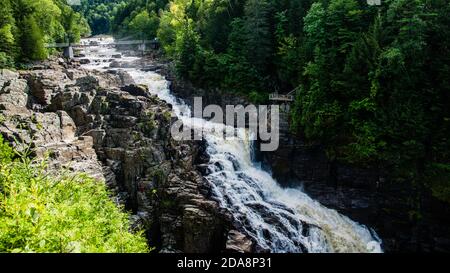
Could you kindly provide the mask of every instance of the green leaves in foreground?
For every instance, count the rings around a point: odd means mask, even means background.
[[[110,199],[105,184],[81,174],[69,174],[58,177],[47,176],[44,171],[44,164],[38,165],[26,158],[18,160],[13,160],[13,151],[5,144],[0,135],[0,252],[145,252],[149,251],[146,241],[141,232],[134,234],[129,231],[130,225],[127,214],[121,211]]]

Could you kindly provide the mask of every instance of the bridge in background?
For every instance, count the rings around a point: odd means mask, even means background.
[[[75,48],[82,48],[97,47],[103,45],[112,46],[116,46],[137,45],[139,50],[145,53],[146,49],[149,44],[151,49],[157,49],[159,46],[159,42],[156,38],[152,40],[115,40],[114,42],[106,44],[102,44],[101,42],[95,41],[91,41],[87,43],[51,43],[44,45],[48,48],[63,48],[64,53],[63,54],[65,58],[71,59],[74,57],[73,50]]]
[[[64,48],[68,47],[77,48],[94,47],[102,45],[103,44],[93,41],[89,42],[91,43],[75,43],[77,44],[69,43],[54,43],[46,44],[45,47],[50,48]],[[157,40],[130,40],[126,41],[115,41],[112,43],[107,44],[108,46],[127,45],[147,45],[156,46],[159,44]]]
[[[92,41],[88,43],[53,43],[46,44],[47,49],[48,48],[68,48],[66,47],[78,48],[94,47],[102,45],[101,44],[101,43],[94,41]],[[115,41],[112,43],[108,43],[107,45],[115,46],[120,45],[140,45],[138,46],[147,45],[151,45],[152,47],[160,45],[159,44],[159,42],[155,39],[153,40],[119,40]]]

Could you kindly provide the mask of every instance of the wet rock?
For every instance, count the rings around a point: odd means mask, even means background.
[[[99,85],[99,80],[97,77],[90,75],[86,75],[88,76],[81,77],[76,79],[76,87],[77,85],[80,89],[79,90],[83,92],[87,92],[95,90]]]
[[[70,141],[75,138],[76,128],[76,126],[74,122],[70,116],[64,111],[57,111],[57,113],[60,119],[60,124],[62,140],[65,141]]]
[[[143,71],[148,72],[153,71],[157,71],[163,68],[163,65],[159,65],[155,64],[156,65],[149,65],[141,69]]]
[[[236,230],[232,230],[230,231],[229,231],[227,240],[226,245],[226,250],[230,252],[245,253],[251,253],[253,248],[253,243],[247,236],[240,232]]]
[[[121,67],[121,63],[115,60],[111,62],[109,66],[111,68],[119,68]]]
[[[190,253],[205,253],[212,252],[214,249],[215,240],[217,237],[216,230],[210,228],[215,226],[215,217],[207,212],[196,207],[192,206],[186,206],[183,212],[183,216],[182,221],[184,232],[184,251]]]
[[[121,88],[121,90],[129,93],[134,96],[138,96],[149,97],[149,92],[147,87],[143,85],[129,85]]]
[[[67,76],[68,76],[70,80],[75,80],[79,78],[87,76],[87,72],[83,70],[78,69],[74,69],[72,68],[70,69],[66,69],[65,72]]]
[[[116,75],[119,77],[120,81],[119,87],[120,86],[126,86],[135,84],[134,80],[133,79],[127,72],[120,70],[119,70]]]
[[[89,64],[92,62],[88,59],[80,59],[79,62],[81,64]]]

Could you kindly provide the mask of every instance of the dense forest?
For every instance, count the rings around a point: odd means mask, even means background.
[[[200,87],[212,90],[218,88],[247,95],[253,102],[265,103],[269,93],[276,91],[283,93],[296,89],[296,99],[291,115],[293,132],[304,136],[307,140],[324,144],[330,158],[354,164],[387,169],[395,179],[430,186],[437,197],[450,202],[450,142],[447,138],[450,134],[450,3],[445,0],[383,0],[381,6],[369,6],[365,0],[192,0],[152,1],[137,0],[129,1],[112,1],[90,0],[84,2],[81,10],[92,25],[102,26],[93,33],[113,33],[118,36],[158,37],[167,56],[175,61],[178,75]]]
[[[90,31],[89,26],[81,14],[77,13],[67,4],[65,0],[1,0],[0,11],[0,67],[12,67],[17,64],[32,60],[41,60],[46,58],[51,51],[45,47],[46,43],[58,42],[77,41],[82,36],[88,35]]]
[[[81,6],[74,6],[74,9],[82,13],[89,23],[91,27],[93,35],[113,33],[118,37],[133,37],[139,39],[151,39],[155,37],[159,24],[159,18],[158,13],[167,6],[168,0],[158,0],[154,1],[140,0],[132,0],[128,1],[120,0],[81,0]]]

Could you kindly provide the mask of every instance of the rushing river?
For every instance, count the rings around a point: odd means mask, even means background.
[[[214,198],[219,202],[220,206],[230,211],[245,233],[256,241],[260,250],[266,250],[277,253],[294,252],[303,252],[306,248],[307,252],[381,252],[381,241],[373,230],[355,222],[334,210],[326,208],[297,188],[281,188],[269,173],[261,169],[251,158],[251,142],[246,131],[242,129],[238,131],[238,137],[232,140],[224,140],[219,130],[211,130],[220,126],[202,119],[192,118],[189,107],[170,93],[168,81],[161,75],[153,72],[145,72],[135,68],[127,68],[126,71],[132,76],[136,83],[147,85],[151,93],[156,95],[163,100],[173,105],[176,115],[186,124],[193,127],[197,126],[210,129],[205,137],[208,146],[207,152],[210,156],[209,169],[210,173],[206,178],[212,185]],[[91,41],[99,42],[98,46],[86,48],[84,53],[91,63],[83,66],[90,69],[105,70],[109,66],[112,55],[120,53],[109,45],[114,40],[110,38],[82,40],[85,44]],[[135,57],[122,57],[119,62],[131,62],[139,59]]]

